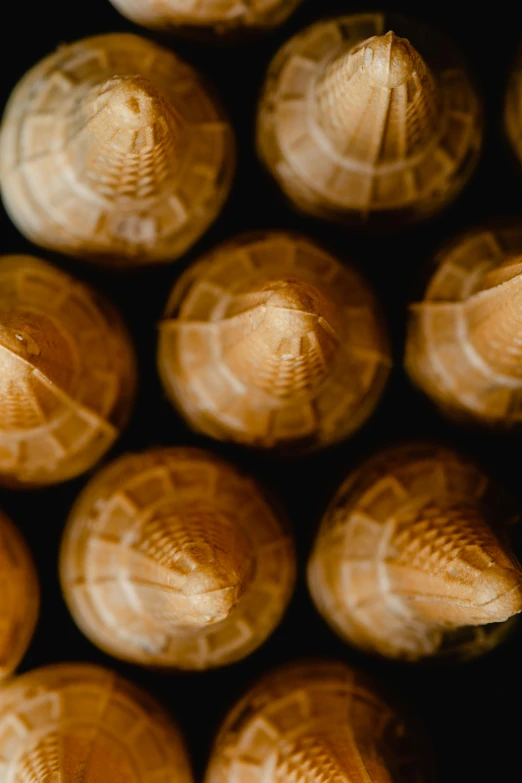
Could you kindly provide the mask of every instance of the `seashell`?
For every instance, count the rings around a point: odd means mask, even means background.
[[[515,153],[522,166],[522,46],[521,44],[514,65],[509,78],[505,104],[505,125],[508,137]]]
[[[110,0],[122,14],[136,23],[151,28],[171,28],[191,30],[203,30],[208,29],[218,34],[222,34],[237,30],[266,29],[280,25],[295,9],[302,0],[188,0],[117,0]]]
[[[11,681],[0,693],[0,779],[5,783],[164,783],[192,783],[192,776],[184,743],[177,727],[155,701],[143,691],[117,675],[100,667],[86,664],[59,664],[34,670]]]
[[[257,484],[211,454],[193,448],[153,449],[118,459],[96,477],[81,494],[69,518],[62,545],[60,563],[61,582],[66,601],[77,624],[92,641],[108,653],[122,659],[147,666],[186,669],[208,669],[241,660],[261,645],[280,622],[291,596],[295,578],[295,557],[292,542],[274,509],[266,501]]]
[[[511,506],[501,491],[476,465],[450,450],[427,444],[416,444],[383,451],[350,474],[333,499],[321,525],[308,568],[308,583],[314,602],[325,619],[343,639],[367,651],[393,658],[416,660],[430,656],[475,657],[496,645],[514,625],[508,620],[522,610],[522,569],[503,540],[510,521]]]
[[[459,53],[439,32],[419,22],[381,13],[344,16],[314,24],[286,42],[270,66],[258,110],[257,133],[258,154],[285,194],[300,209],[316,216],[361,226],[394,228],[426,218],[448,204],[465,185],[476,165],[482,142],[482,107]],[[391,27],[412,40],[396,36]],[[419,40],[419,52],[413,46]]]
[[[293,663],[280,668],[266,676],[245,695],[228,715],[216,740],[204,783],[328,783],[421,783],[426,780],[422,770],[423,762],[410,727],[396,711],[375,690],[365,677],[341,663],[314,661]]]
[[[134,355],[129,336],[112,305],[85,285],[54,267],[34,257],[13,255],[0,257],[0,482],[10,486],[39,486],[64,481],[89,469],[113,444],[128,419],[133,400],[136,376]]]
[[[217,248],[185,273],[173,289],[160,330],[158,366],[166,392],[192,427],[214,437],[263,448],[306,449],[323,447],[349,436],[364,423],[376,407],[387,380],[392,360],[379,308],[368,286],[353,268],[343,265],[309,239],[286,233],[246,234]]]
[[[11,675],[22,659],[28,648],[36,626],[40,604],[38,579],[31,555],[21,535],[15,525],[0,511],[0,682]]]
[[[12,93],[5,112],[0,138],[0,167],[2,195],[6,209],[21,232],[41,246],[100,263],[131,266],[175,259],[184,254],[217,217],[229,192],[234,166],[234,140],[230,125],[206,90],[197,72],[170,51],[150,41],[131,34],[109,34],[88,38],[60,48],[30,70]]]
[[[520,426],[522,422],[522,223],[518,221],[501,229],[481,228],[460,236],[436,256],[436,267],[422,301],[411,306],[405,358],[406,368],[412,380],[448,415],[466,422],[505,428]]]

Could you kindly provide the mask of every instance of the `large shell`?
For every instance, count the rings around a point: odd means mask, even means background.
[[[3,200],[7,210],[19,229],[36,244],[103,263],[135,265],[178,258],[199,238],[217,216],[229,192],[234,165],[234,142],[230,125],[209,95],[195,70],[165,48],[132,34],[112,34],[88,38],[60,48],[29,71],[13,92],[6,109],[0,137],[0,170]]]
[[[346,640],[366,650],[390,657],[414,660],[433,655],[475,656],[489,649],[502,639],[514,623],[507,620],[522,610],[522,569],[503,541],[512,511],[502,492],[473,463],[448,450],[424,443],[383,451],[349,476],[336,494],[322,522],[307,573],[312,599],[329,624]]]
[[[511,73],[509,78],[505,104],[505,123],[508,136],[514,151],[522,166],[522,44],[521,44]]]
[[[343,266],[333,257],[306,238],[281,232],[242,236],[218,248],[184,274],[172,292],[161,327],[158,358],[160,374],[169,397],[194,428],[217,438],[265,448],[306,449],[324,447],[353,433],[371,415],[385,386],[391,361],[388,345],[377,303],[364,280],[350,266]]]
[[[281,668],[265,677],[233,708],[217,738],[204,783],[421,783],[426,780],[423,774],[420,753],[410,729],[396,711],[377,694],[365,677],[337,662],[298,662]]]
[[[17,668],[29,645],[37,622],[39,607],[39,585],[31,555],[22,537],[15,526],[4,514],[0,511],[0,681],[9,676]]]
[[[448,415],[466,422],[506,428],[522,425],[522,221],[503,228],[478,229],[459,237],[436,256],[436,267],[422,301],[411,306],[406,352],[406,367],[411,378]]]
[[[62,481],[88,470],[113,444],[129,415],[135,387],[135,366],[133,350],[127,333],[112,306],[82,283],[41,260],[28,256],[3,256],[0,262],[0,482],[13,486],[43,485]]]
[[[350,15],[315,23],[288,41],[277,54],[269,69],[258,112],[257,143],[260,157],[287,196],[301,209],[321,217],[394,228],[406,222],[423,219],[446,205],[464,186],[476,164],[482,141],[481,105],[458,52],[441,34],[417,21],[381,14]],[[419,53],[406,38],[397,38],[390,28],[419,44]]]
[[[87,636],[112,655],[144,665],[188,669],[202,669],[227,664],[245,657],[262,643],[279,623],[292,593],[295,571],[293,543],[255,483],[226,463],[205,452],[191,449],[157,449],[123,457],[101,472],[84,490],[70,516],[61,551],[61,579],[65,597],[75,619]]]
[[[273,27],[283,22],[302,0],[110,0],[126,17],[137,23],[152,28],[164,28],[211,29],[220,35],[237,29],[266,28]]]
[[[60,664],[35,670],[15,679],[0,692],[0,780],[4,783],[192,783],[193,779],[183,741],[177,728],[163,710],[144,692],[111,672],[96,666],[76,664]]]

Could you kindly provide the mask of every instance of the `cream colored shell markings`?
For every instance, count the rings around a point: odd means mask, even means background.
[[[73,509],[64,536],[60,561],[61,583],[67,603],[79,627],[96,644],[113,656],[147,666],[188,669],[202,669],[229,664],[246,656],[264,642],[281,620],[292,592],[295,578],[295,558],[292,540],[282,527],[280,519],[261,493],[257,484],[211,454],[193,449],[152,449],[141,454],[124,456],[102,471],[84,490]]]
[[[367,225],[392,228],[428,217],[451,201],[466,183],[477,162],[482,142],[481,104],[458,53],[438,32],[419,22],[381,14],[361,14],[317,22],[289,40],[276,55],[269,68],[258,111],[257,142],[259,156],[288,198],[300,209],[320,217],[338,220],[356,226]],[[403,35],[420,41],[426,52],[417,49]]]
[[[206,230],[219,213],[230,189],[234,165],[234,136],[228,121],[209,94],[197,72],[168,50],[148,40],[131,34],[111,34],[88,38],[60,48],[29,71],[13,91],[5,112],[0,135],[0,170],[2,197],[7,211],[20,230],[36,244],[104,264],[126,266],[173,260],[182,255]]]
[[[479,655],[496,645],[514,625],[510,618],[522,611],[522,569],[505,541],[513,511],[500,488],[470,461],[449,450],[423,443],[384,450],[350,474],[335,496],[323,520],[308,567],[308,584],[316,606],[327,621],[343,639],[368,651],[389,657],[414,660],[444,654],[464,658]]]
[[[193,783],[187,753],[178,728],[155,702],[145,692],[109,671],[97,666],[77,664],[59,664],[32,671],[12,680],[0,693],[0,780],[5,783],[69,783],[75,781],[87,783]]]
[[[277,232],[243,235],[221,246],[187,270],[173,289],[160,330],[158,359],[159,369],[167,394],[192,427],[214,437],[256,447],[304,450],[321,448],[349,436],[363,424],[376,407],[387,380],[391,362],[387,338],[378,304],[366,282],[349,265],[341,265],[335,258],[305,237]]]
[[[64,481],[89,469],[112,445],[127,422],[134,396],[136,375],[134,352],[127,332],[113,306],[86,285],[45,262],[30,256],[0,256],[0,483],[19,487],[44,485]]]

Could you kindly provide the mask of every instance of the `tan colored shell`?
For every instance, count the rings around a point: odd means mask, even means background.
[[[521,46],[509,78],[505,104],[505,123],[508,136],[514,151],[522,166],[522,46]]]
[[[286,233],[247,234],[217,248],[185,273],[173,289],[160,330],[158,361],[160,374],[169,397],[194,428],[219,439],[236,441],[253,446],[309,449],[324,447],[353,433],[372,414],[387,381],[391,359],[379,308],[365,281],[350,266],[342,266],[335,258],[306,238]]]
[[[440,40],[440,34],[420,23],[382,14],[349,15],[311,25],[285,44],[276,56],[269,69],[258,112],[257,143],[259,155],[286,195],[301,209],[321,217],[363,224],[370,220],[381,226],[394,226],[424,218],[446,205],[464,186],[476,164],[482,141],[482,123],[480,102],[457,53],[448,42]],[[419,54],[409,41],[385,30],[397,26],[399,33],[420,41],[423,49]]]
[[[326,620],[345,640],[368,651],[394,658],[416,659],[446,653],[468,658],[492,648],[513,625],[505,621],[522,610],[522,569],[503,541],[509,520],[506,502],[500,491],[474,464],[449,450],[427,444],[401,446],[380,453],[349,476],[335,496],[323,520],[308,567],[308,583],[315,604]]]
[[[295,558],[292,541],[256,483],[209,453],[193,449],[152,449],[141,454],[124,456],[102,471],[84,490],[72,512],[64,536],[60,561],[61,582],[66,600],[78,625],[92,641],[113,656],[148,666],[188,669],[204,669],[231,663],[245,657],[265,641],[282,618],[293,589],[295,574]]]
[[[77,664],[58,664],[29,672],[15,679],[0,692],[0,780],[4,783],[193,783],[185,746],[178,729],[162,709],[143,691],[109,671],[97,666]]]
[[[209,28],[220,35],[237,29],[268,28],[276,26],[285,20],[299,4],[302,0],[110,0],[121,13],[138,24],[153,28],[174,28],[202,29]]]
[[[18,228],[36,244],[105,264],[133,265],[172,260],[182,255],[204,232],[216,218],[228,194],[234,167],[234,142],[231,127],[205,89],[197,72],[167,49],[132,34],[110,34],[88,38],[60,48],[29,71],[14,90],[6,108],[0,136],[0,175],[4,205]]]
[[[41,260],[28,256],[2,256],[0,260],[0,483],[16,486],[42,485],[60,482],[86,471],[110,448],[127,420],[132,405],[135,383],[135,360],[129,336],[112,306],[84,284]]]
[[[508,428],[522,425],[522,221],[502,229],[479,229],[459,237],[437,255],[435,270],[422,301],[411,306],[406,350],[406,368],[411,378],[446,413],[455,418],[484,425]]]
[[[37,622],[40,602],[38,580],[31,555],[21,535],[15,525],[0,511],[0,681],[6,678],[17,668],[29,645]]]
[[[422,783],[425,779],[421,771],[420,755],[409,729],[396,712],[374,690],[365,677],[338,662],[298,662],[278,669],[264,678],[245,695],[229,714],[217,738],[204,783]]]

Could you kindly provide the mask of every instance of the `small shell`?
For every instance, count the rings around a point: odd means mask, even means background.
[[[415,21],[381,14],[345,16],[311,25],[284,45],[271,64],[258,110],[257,144],[260,157],[286,195],[302,210],[324,218],[396,228],[406,222],[421,220],[445,206],[464,186],[477,162],[482,140],[481,106],[458,52],[435,30]],[[408,40],[385,31],[391,27],[421,44],[420,55]]]
[[[517,157],[522,165],[522,45],[521,45],[509,79],[505,105],[505,124],[509,140]]]
[[[92,665],[58,664],[33,671],[15,679],[0,691],[0,781],[7,783],[193,783],[184,743],[177,728],[159,706],[143,691],[109,671]]]
[[[127,420],[133,401],[135,382],[135,360],[129,337],[113,307],[84,284],[39,259],[28,256],[2,256],[0,260],[0,482],[10,486],[36,486],[60,482],[86,471],[110,448]]]
[[[506,228],[495,230],[479,229],[459,237],[436,256],[436,268],[422,301],[411,306],[406,352],[406,368],[412,380],[448,415],[466,422],[505,428],[520,426],[522,422],[522,225],[521,221]]]
[[[153,28],[211,29],[218,34],[222,34],[239,29],[271,28],[280,24],[290,15],[302,0],[110,0],[113,4],[125,16],[138,24]]]
[[[410,728],[395,711],[375,691],[365,677],[340,663],[326,662],[298,662],[281,668],[262,679],[231,711],[218,735],[204,783],[421,783],[426,779],[420,769],[423,765]]]
[[[293,589],[295,574],[295,558],[292,541],[282,528],[279,519],[254,482],[209,453],[192,449],[152,449],[141,454],[124,456],[103,471],[85,488],[70,516],[61,551],[61,580],[65,598],[78,625],[91,640],[110,654],[132,662],[155,667],[202,669],[224,665],[244,658],[264,642],[282,618]]]
[[[38,581],[31,555],[22,537],[15,526],[4,514],[0,511],[0,682],[8,677],[17,667],[29,646],[37,622],[40,602]]]
[[[387,381],[391,359],[379,308],[365,281],[350,266],[345,266],[308,239],[284,232],[242,236],[221,246],[187,271],[174,288],[161,327],[158,358],[159,370],[168,396],[194,428],[219,439],[265,448],[308,449],[324,447],[355,432],[373,412]]]
[[[501,541],[509,521],[506,502],[502,492],[475,465],[451,451],[428,445],[414,445],[383,451],[349,476],[336,494],[322,522],[308,570],[309,587],[316,605],[329,624],[347,641],[366,650],[389,657],[413,660],[428,656],[447,654],[470,657],[483,653],[499,642],[513,625],[507,620],[522,610],[522,571],[514,556]]]
[[[35,243],[54,250],[106,264],[135,265],[174,259],[182,255],[206,230],[216,217],[229,193],[234,166],[234,142],[231,127],[206,91],[197,72],[168,50],[132,34],[111,34],[88,38],[60,48],[29,71],[14,90],[6,109],[0,137],[0,166],[3,203],[19,229]]]

